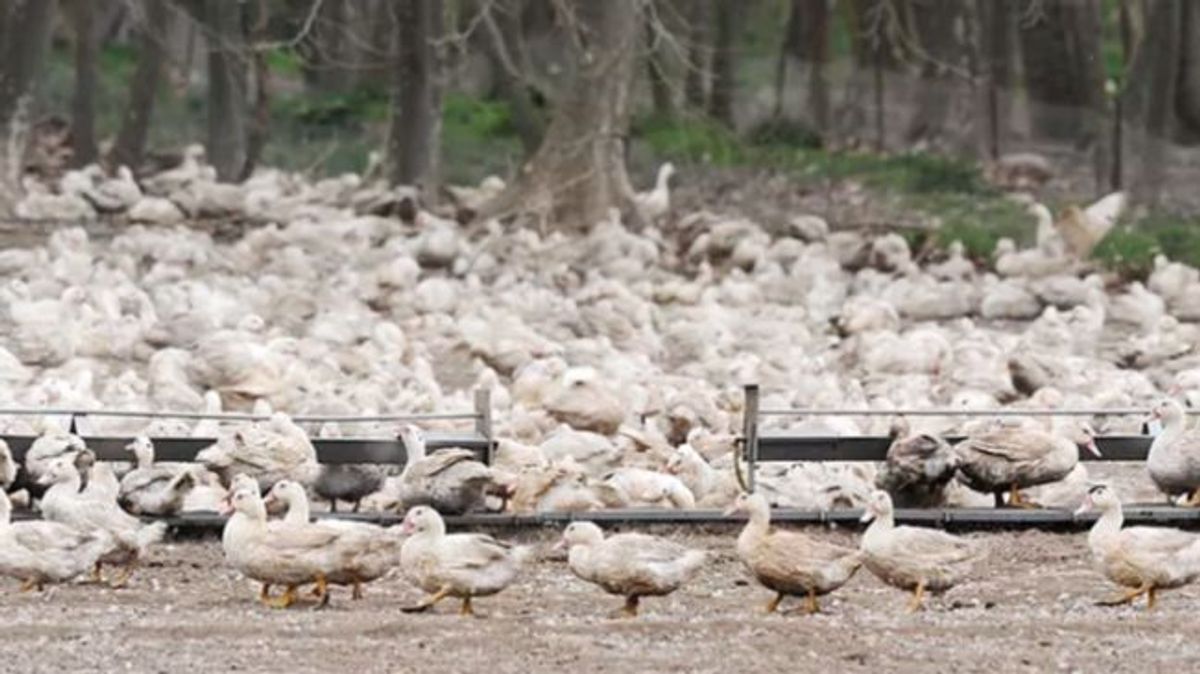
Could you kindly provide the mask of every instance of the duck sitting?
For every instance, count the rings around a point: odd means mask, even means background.
[[[861,521],[872,522],[863,536],[860,546],[864,565],[882,581],[895,587],[914,592],[909,607],[910,612],[921,610],[925,593],[941,594],[963,580],[977,559],[983,556],[983,550],[971,542],[942,531],[895,525],[893,502],[886,492],[876,491],[868,504]]]
[[[176,514],[182,509],[187,494],[195,484],[195,474],[188,470],[176,470],[168,466],[154,463],[154,445],[148,437],[138,436],[125,448],[136,456],[136,466],[120,479],[118,502],[132,514],[167,516]]]
[[[759,583],[776,593],[776,597],[769,602],[766,608],[767,613],[775,612],[785,596],[806,596],[805,612],[811,614],[819,611],[818,596],[828,594],[841,587],[856,573],[862,562],[862,556],[859,551],[816,540],[798,532],[773,530],[770,523],[770,506],[762,494],[739,495],[725,515],[740,513],[749,515],[749,520],[737,540],[737,554]]]
[[[266,507],[256,488],[246,485],[244,481],[234,489],[227,502],[224,514],[231,514],[223,530],[222,545],[227,562],[247,577],[263,584],[260,601],[274,608],[287,608],[297,601],[297,589],[302,585],[314,583],[323,605],[327,602],[327,578],[337,571],[349,567],[353,562],[356,546],[345,544],[356,536],[349,531],[318,525],[268,524]],[[285,594],[272,599],[267,592],[272,583],[286,586]]]
[[[398,499],[403,506],[430,505],[440,512],[458,514],[485,509],[487,494],[493,492],[507,493],[505,487],[498,483],[491,469],[475,459],[475,453],[465,449],[444,449],[431,454],[426,454],[426,440],[423,432],[416,426],[407,425],[399,432],[407,453],[407,460],[397,484],[399,490]]]
[[[560,545],[568,548],[568,563],[572,572],[580,579],[598,585],[608,593],[626,597],[625,605],[614,616],[637,617],[640,598],[646,596],[664,596],[673,592],[694,577],[707,559],[706,552],[690,549],[659,537],[637,533],[622,533],[605,538],[603,531],[594,522],[578,521],[570,524],[565,530]]]
[[[1083,447],[1097,457],[1101,455],[1095,443],[1095,434],[1091,426],[1085,423],[1070,422],[1066,424],[1056,423],[1054,433],[1028,426],[1005,424],[995,425],[969,436],[954,447],[959,459],[959,476],[967,486],[978,491],[994,493],[996,507],[1003,506],[1003,492],[1009,491],[1009,505],[1019,507],[1036,507],[1021,496],[1020,489],[1061,480],[1075,468],[1079,458],[1079,447]]]
[[[418,605],[402,608],[405,613],[425,612],[448,596],[462,599],[460,615],[473,615],[472,598],[497,594],[513,582],[519,569],[531,552],[528,548],[514,547],[483,534],[446,534],[444,522],[438,512],[427,506],[418,506],[408,510],[400,531],[411,536],[402,544],[401,566],[415,585],[430,595]]]
[[[1190,583],[1200,577],[1200,537],[1177,529],[1144,526],[1122,528],[1124,522],[1122,504],[1116,494],[1103,484],[1092,487],[1076,515],[1097,509],[1101,514],[1089,532],[1088,543],[1098,570],[1108,579],[1130,590],[1119,597],[1101,602],[1101,605],[1117,605],[1130,603],[1141,595],[1147,595],[1147,609],[1154,609],[1157,590],[1178,588]]]
[[[1200,506],[1200,433],[1188,429],[1184,407],[1174,400],[1166,399],[1156,404],[1151,413],[1151,419],[1161,422],[1162,430],[1153,440],[1147,455],[1147,466],[1150,476],[1158,488],[1170,497],[1182,494],[1188,496],[1183,504],[1189,506]]]
[[[35,588],[40,591],[44,584],[66,582],[92,569],[111,544],[108,534],[102,531],[85,532],[57,522],[39,520],[11,523],[11,503],[7,495],[0,490],[0,573],[21,580],[23,593]]]
[[[162,522],[145,525],[119,507],[114,498],[106,498],[81,492],[81,480],[79,472],[71,457],[62,457],[51,462],[40,480],[43,485],[48,487],[42,499],[42,513],[46,519],[64,524],[86,533],[104,532],[111,542],[93,568],[92,580],[101,582],[101,564],[119,564],[124,566],[123,573],[109,584],[119,588],[127,582],[148,547],[163,537],[167,525]]]
[[[383,482],[383,475],[377,467],[368,465],[338,464],[334,465],[323,465],[313,487],[313,493],[330,502],[330,512],[337,512],[337,504],[339,500],[353,502],[352,512],[359,512],[363,498],[379,490]]]
[[[352,599],[363,599],[362,585],[381,578],[399,564],[402,539],[397,535],[399,528],[387,529],[370,523],[331,519],[321,521],[322,526],[335,528],[357,536],[356,542],[357,550],[349,566],[331,571],[326,577],[327,584],[352,586]],[[310,505],[304,487],[297,482],[286,480],[275,483],[269,493],[265,504],[269,511],[274,501],[282,504],[287,508],[282,522],[294,525],[307,525],[310,521]],[[327,603],[328,593],[322,597],[323,603]]]

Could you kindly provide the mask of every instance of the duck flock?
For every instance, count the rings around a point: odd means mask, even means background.
[[[1120,283],[1083,260],[1125,208],[1120,192],[1056,220],[1044,206],[1024,197],[1038,234],[1031,248],[1002,240],[992,261],[969,259],[960,244],[943,253],[913,252],[904,236],[832,229],[818,216],[799,214],[772,223],[671,206],[670,165],[636,202],[647,227],[630,229],[616,212],[602,222],[552,231],[491,221],[462,225],[459,220],[505,188],[501,179],[447,191],[444,206],[417,207],[412,191],[353,174],[318,180],[265,168],[238,186],[218,183],[200,148],[190,148],[178,167],[146,177],[89,167],[48,182],[27,177],[18,216],[60,222],[41,245],[0,250],[0,407],[260,413],[255,422],[90,417],[80,434],[133,437],[128,465],[98,461],[63,417],[0,416],[0,432],[39,436],[21,466],[0,452],[0,476],[13,501],[40,511],[45,521],[10,523],[5,539],[41,560],[52,549],[65,556],[55,570],[15,575],[32,588],[117,564],[124,578],[163,531],[135,516],[234,509],[224,540],[230,562],[249,577],[289,589],[272,603],[291,603],[300,584],[362,584],[403,566],[435,600],[484,595],[511,582],[524,554],[484,536],[445,534],[439,513],[585,511],[627,507],[734,508],[751,515],[738,552],[767,588],[810,601],[848,579],[860,564],[921,596],[951,586],[979,551],[951,537],[891,525],[891,505],[1078,506],[1090,501],[1104,511],[1093,546],[1140,546],[1169,568],[1144,593],[1192,578],[1190,539],[1120,529],[1120,485],[1097,492],[1077,455],[1099,433],[1140,432],[1140,420],[1116,418],[1021,420],[808,416],[789,428],[798,435],[894,435],[887,463],[773,464],[759,467],[757,496],[742,499],[734,458],[744,383],[763,387],[762,406],[840,409],[1154,408],[1157,435],[1141,485],[1124,499],[1158,490],[1186,505],[1200,504],[1200,444],[1187,430],[1185,408],[1200,397],[1199,271],[1161,256],[1146,283]],[[670,542],[603,534],[582,523],[565,535],[575,573],[637,603],[636,597],[671,591],[702,564],[701,557]],[[378,422],[297,424],[300,415],[373,415],[467,409],[478,387],[491,389],[499,443],[491,466],[464,450],[425,451],[425,430],[447,430],[449,422],[432,421],[423,429]],[[844,551],[769,529],[769,507],[860,507],[877,516],[859,551]],[[402,437],[410,459],[402,470],[319,464],[311,437]],[[358,523],[308,523],[309,497],[333,509],[408,512],[402,533]],[[189,465],[155,462],[152,437],[215,438]],[[807,550],[819,568],[773,580],[773,565]],[[217,236],[197,223],[241,222],[239,236]],[[288,567],[277,551],[299,545],[308,566]],[[919,573],[889,555],[928,554]],[[645,592],[609,576],[649,574]],[[1143,578],[1118,551],[1115,576]],[[285,523],[266,520],[271,504],[287,504]],[[119,224],[103,238],[87,222]]]

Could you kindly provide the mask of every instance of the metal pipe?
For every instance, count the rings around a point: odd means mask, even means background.
[[[758,416],[968,416],[975,417],[998,416],[1128,416],[1149,414],[1150,410],[1129,408],[1097,409],[1031,409],[1005,408],[985,410],[937,408],[915,409],[801,409],[768,409],[759,411]],[[1200,410],[1187,410],[1187,414],[1200,414]]]
[[[245,413],[219,413],[131,410],[80,409],[64,408],[0,408],[0,416],[70,416],[114,418],[145,418],[149,419],[162,418],[196,420],[213,419],[227,421],[264,421],[270,419],[270,415],[260,415]],[[477,415],[473,412],[458,412],[452,413],[398,414],[392,415],[388,414],[355,416],[349,415],[302,415],[289,417],[297,423],[317,423],[334,422],[343,423],[366,422],[389,422],[475,419]]]

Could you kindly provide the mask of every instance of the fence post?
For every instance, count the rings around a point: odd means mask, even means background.
[[[487,446],[485,458],[485,463],[490,466],[492,462],[494,449],[492,415],[490,387],[482,387],[475,390],[474,394],[475,428],[476,433],[485,438]]]
[[[759,388],[757,384],[749,384],[744,387],[743,428],[743,454],[745,458],[747,467],[747,487],[752,494],[755,490],[756,482],[756,466],[758,459],[758,434]]]

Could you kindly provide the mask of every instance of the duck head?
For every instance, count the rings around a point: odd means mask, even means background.
[[[1120,506],[1120,499],[1113,490],[1106,485],[1093,485],[1088,491],[1081,506],[1075,512],[1076,516],[1082,514],[1093,511],[1106,512],[1114,508]]]
[[[604,538],[603,531],[595,523],[588,521],[579,521],[572,523],[565,529],[561,541],[555,546],[555,550],[567,549],[579,545],[589,545],[602,542]]]
[[[401,526],[401,533],[408,535],[427,533],[444,533],[444,523],[441,517],[433,508],[426,506],[417,506],[410,509],[406,515]]]
[[[893,514],[893,504],[890,496],[886,491],[877,490],[871,496],[866,505],[865,511],[861,519],[862,522],[871,522],[877,518],[881,518]]]

